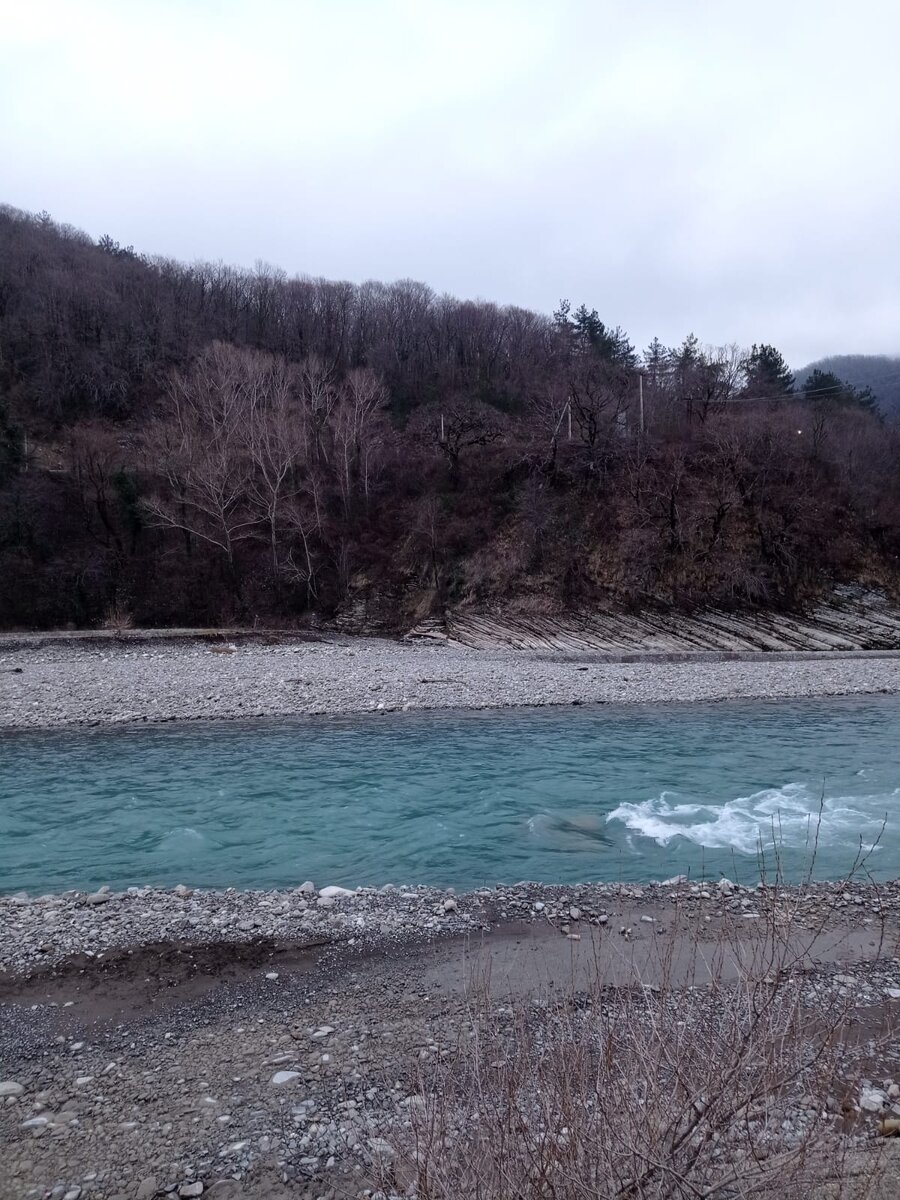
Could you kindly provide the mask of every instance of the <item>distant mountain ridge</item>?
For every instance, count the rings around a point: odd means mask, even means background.
[[[885,416],[900,417],[900,356],[880,355],[833,355],[815,361],[795,372],[795,383],[798,389],[815,369],[832,373],[842,380],[859,388],[869,387],[876,398],[881,411]]]

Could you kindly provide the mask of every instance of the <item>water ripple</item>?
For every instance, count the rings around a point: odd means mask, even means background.
[[[759,847],[778,840],[787,874],[805,874],[821,804],[817,874],[833,877],[848,868],[858,845],[873,842],[888,814],[876,866],[881,874],[900,874],[900,839],[893,830],[900,794],[900,700],[894,697],[489,713],[396,714],[375,718],[0,735],[0,888],[38,890],[142,883],[255,886],[292,885],[308,878],[346,885],[420,881],[461,887],[531,878],[564,882],[592,879],[642,880],[701,870],[755,878]]]

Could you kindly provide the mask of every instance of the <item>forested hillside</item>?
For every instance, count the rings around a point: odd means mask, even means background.
[[[838,382],[795,390],[792,374],[773,346],[709,348],[691,334],[676,348],[654,342],[642,353],[592,308],[562,303],[553,315],[436,295],[424,283],[343,283],[151,258],[36,216],[0,208],[0,624],[7,627],[294,621],[354,614],[376,628],[401,628],[454,604],[512,604],[550,609],[651,604],[798,607],[844,580],[897,586],[900,545],[900,441],[865,389]]]
[[[814,371],[831,374],[857,388],[870,390],[879,408],[885,415],[900,416],[900,356],[876,355],[835,355],[814,362],[796,372],[795,378],[798,385],[802,385]]]

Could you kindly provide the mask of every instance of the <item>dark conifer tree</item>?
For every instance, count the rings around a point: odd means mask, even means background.
[[[757,396],[764,398],[791,395],[794,391],[794,376],[780,352],[772,345],[762,343],[752,345],[745,367],[745,393],[748,397]]]

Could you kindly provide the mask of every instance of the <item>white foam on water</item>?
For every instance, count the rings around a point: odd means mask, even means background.
[[[754,854],[760,846],[776,844],[794,848],[843,843],[858,845],[861,837],[865,848],[871,846],[880,834],[885,815],[897,801],[900,789],[877,795],[821,798],[821,793],[806,783],[798,782],[764,790],[717,805],[686,801],[670,790],[640,803],[622,803],[608,815],[607,822],[620,821],[630,830],[665,846],[678,836],[710,849],[733,849],[745,854]]]

